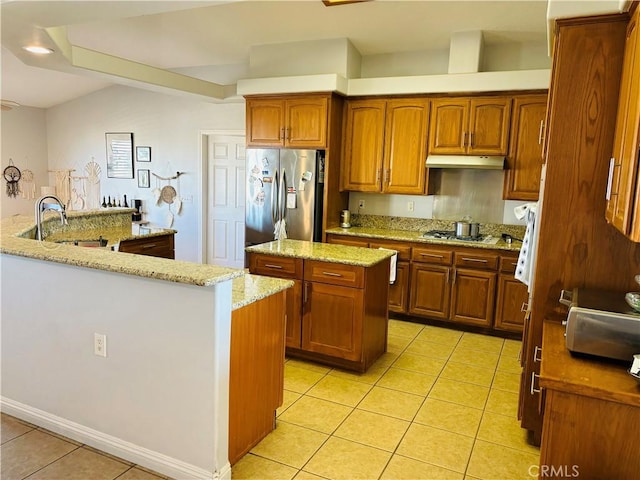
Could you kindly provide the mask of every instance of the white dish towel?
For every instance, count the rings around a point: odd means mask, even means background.
[[[394,284],[396,280],[397,268],[397,251],[380,247],[379,249],[393,252],[393,254],[391,258],[390,259],[390,269],[389,282],[390,284]]]
[[[535,233],[536,226],[536,219],[537,203],[533,202],[519,206],[514,209],[515,216],[519,219],[527,218],[526,228],[514,276],[518,280],[530,287],[531,281],[533,275],[535,258],[537,247],[536,242],[538,237]]]

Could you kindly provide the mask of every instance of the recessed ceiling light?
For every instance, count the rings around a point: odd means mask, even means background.
[[[45,47],[33,45],[29,46],[24,46],[23,49],[31,53],[43,55],[45,54],[49,54],[53,53],[54,50],[46,47]]]

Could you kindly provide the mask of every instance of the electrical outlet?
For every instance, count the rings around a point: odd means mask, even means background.
[[[364,209],[365,207],[365,203],[364,199],[360,199],[359,201],[358,208],[360,209]]]
[[[407,208],[409,212],[413,212],[414,210],[414,203],[413,201],[409,201],[407,204]]]
[[[106,335],[102,334],[94,333],[94,354],[98,356],[107,357],[107,352]]]

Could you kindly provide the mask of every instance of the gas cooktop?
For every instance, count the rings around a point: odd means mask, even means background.
[[[477,237],[460,237],[456,236],[455,231],[441,230],[431,230],[422,234],[423,237],[426,238],[446,240],[454,240],[458,241],[471,242],[491,244],[496,244],[499,240],[499,238],[488,235],[480,235]]]

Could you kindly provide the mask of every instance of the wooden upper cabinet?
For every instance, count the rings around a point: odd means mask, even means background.
[[[343,190],[407,194],[421,194],[425,193],[426,175],[425,161],[426,157],[426,141],[429,118],[429,99],[411,98],[409,99],[381,99],[351,100],[346,102],[345,127],[343,158],[344,163],[342,185]]]
[[[346,100],[345,105],[345,134],[343,140],[343,154],[342,187],[345,190],[368,192],[380,192],[381,188],[382,165],[386,102],[382,100]]]
[[[329,94],[310,95],[289,97],[272,96],[246,97],[246,118],[247,146],[279,147],[294,148],[327,148],[327,134]]]
[[[507,169],[505,173],[504,198],[514,200],[538,201],[541,171],[543,160],[542,156],[544,123],[546,116],[547,95],[530,95],[514,97],[511,127],[511,138],[507,163]]]
[[[636,8],[635,12],[628,25],[616,123],[612,158],[610,164],[607,194],[607,202],[606,219],[617,229],[635,242],[640,242],[640,183],[638,177],[639,156],[640,100],[640,35],[638,31],[640,8]]]
[[[425,190],[426,170],[425,166],[426,156],[426,144],[429,115],[429,101],[425,99],[407,99],[405,100],[391,100],[387,102],[385,129],[384,170],[383,191],[387,193],[410,194],[423,194]]]
[[[458,97],[454,98],[433,99],[432,104],[431,124],[429,132],[429,154],[490,155],[506,155],[509,137],[509,123],[511,111],[511,97]]]

